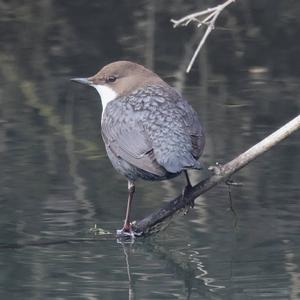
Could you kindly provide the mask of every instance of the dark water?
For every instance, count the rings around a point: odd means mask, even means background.
[[[168,20],[208,5],[202,1],[47,1],[0,1],[0,79],[0,299],[255,299],[300,299],[300,184],[300,136],[299,131],[239,172],[233,179],[244,184],[231,190],[237,218],[230,211],[227,186],[220,185],[199,198],[193,211],[175,219],[167,230],[153,237],[139,240],[132,244],[122,244],[114,236],[115,230],[121,226],[126,204],[126,180],[114,171],[106,156],[99,130],[101,107],[96,91],[69,83],[68,77],[93,75],[101,66],[113,60],[128,59],[147,65],[184,93],[199,113],[206,131],[207,141],[203,161],[208,166],[218,162],[226,162],[248,148],[298,114],[300,105],[299,54],[299,5],[294,1],[279,2],[255,1],[237,2],[220,20],[220,28],[213,33],[190,75],[186,76],[184,71],[193,49],[183,45],[193,45],[198,39],[198,33],[191,28],[173,30]],[[184,183],[183,177],[167,182],[138,182],[134,213],[136,220],[143,217],[180,192]],[[88,230],[96,225],[103,232],[96,236]],[[192,175],[194,183],[203,176],[195,171]]]

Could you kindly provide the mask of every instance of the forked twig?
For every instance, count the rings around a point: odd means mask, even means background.
[[[212,31],[215,27],[216,20],[222,11],[229,5],[237,0],[227,0],[226,2],[220,5],[198,12],[190,14],[178,20],[171,19],[174,28],[181,26],[186,26],[193,22],[197,23],[197,27],[199,28],[203,25],[207,25],[207,28],[194,53],[187,68],[186,72],[189,73],[195,61],[195,60],[199,53],[207,38]]]

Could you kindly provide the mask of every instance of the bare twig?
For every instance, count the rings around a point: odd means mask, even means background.
[[[195,60],[211,31],[215,28],[215,24],[216,20],[220,14],[228,5],[232,4],[236,0],[227,0],[226,2],[220,5],[198,12],[190,14],[178,20],[171,19],[174,28],[180,26],[187,26],[192,22],[196,22],[198,28],[203,25],[207,25],[207,28],[194,53],[187,68],[186,72],[189,73],[193,65]]]
[[[166,204],[162,208],[139,221],[133,224],[134,230],[138,236],[143,235],[147,235],[159,231],[168,224],[171,218],[177,213],[185,209],[188,203],[189,203],[199,196],[212,188],[219,183],[225,180],[259,156],[270,149],[296,131],[300,129],[300,114],[298,116],[264,139],[231,161],[224,165],[218,165],[211,168],[213,174],[196,185],[188,191],[183,199],[181,195]]]

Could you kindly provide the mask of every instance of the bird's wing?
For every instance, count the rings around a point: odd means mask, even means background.
[[[124,115],[117,119],[117,122],[111,118],[102,123],[102,135],[105,143],[116,156],[124,160],[134,166],[138,168],[158,176],[162,176],[165,175],[166,170],[159,165],[155,159],[152,146],[143,129],[142,125],[137,122],[127,120],[126,123],[123,119]]]
[[[190,135],[192,146],[192,152],[193,156],[197,159],[201,156],[205,143],[205,135],[197,114],[190,104],[188,102],[184,101],[180,101],[177,105],[182,109],[183,113],[183,120],[186,127],[186,132]]]

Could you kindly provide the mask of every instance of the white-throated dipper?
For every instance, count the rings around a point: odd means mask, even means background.
[[[173,178],[184,171],[187,181],[187,187],[191,186],[186,169],[202,169],[201,164],[198,160],[204,148],[205,140],[203,129],[196,113],[189,103],[174,89],[153,72],[138,64],[127,61],[116,61],[105,66],[94,76],[87,78],[74,78],[70,80],[94,87],[100,95],[103,109],[101,123],[102,135],[108,156],[117,171],[128,178],[128,200],[125,220],[122,232],[132,234],[131,230],[130,215],[132,201],[135,190],[135,181],[139,178],[147,180],[161,180]]]

